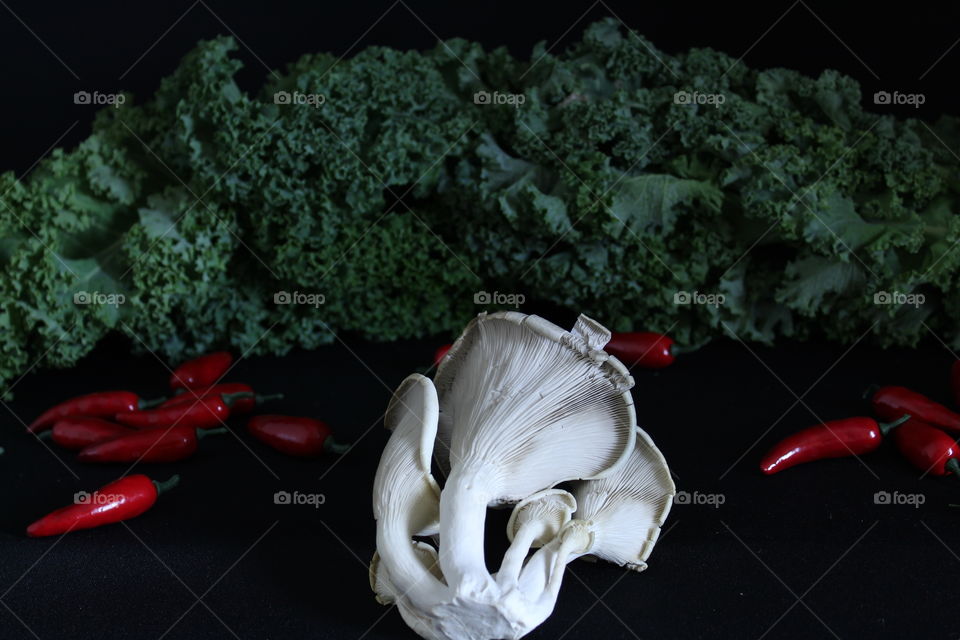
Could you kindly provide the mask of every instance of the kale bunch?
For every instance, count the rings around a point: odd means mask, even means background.
[[[343,61],[326,54],[307,55],[252,95],[238,89],[232,38],[201,42],[148,101],[100,110],[89,138],[72,150],[56,150],[24,181],[0,175],[0,379],[8,381],[34,366],[70,366],[111,330],[127,334],[133,346],[176,360],[216,347],[267,354],[328,343],[343,331],[378,340],[456,332],[480,309],[478,291],[520,294],[522,300],[583,310],[617,331],[647,328],[672,332],[680,342],[697,345],[724,333],[767,343],[783,336],[853,341],[867,335],[880,344],[911,344],[931,332],[960,347],[960,299],[955,294],[960,265],[958,207],[960,127],[954,117],[931,124],[867,112],[857,82],[829,70],[815,80],[784,69],[750,70],[722,53],[700,48],[672,57],[611,20],[589,26],[580,43],[557,55],[539,45],[527,61],[456,39],[423,53],[373,47]]]

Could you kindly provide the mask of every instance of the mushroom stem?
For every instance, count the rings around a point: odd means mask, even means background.
[[[559,546],[559,541],[555,538],[535,552],[522,568],[518,580],[519,587],[528,598],[534,599],[543,591],[549,578],[549,569],[553,564],[553,560]]]
[[[536,599],[536,595],[549,588],[548,582],[557,581],[556,588],[559,588],[559,579],[562,575],[565,565],[590,553],[595,543],[593,524],[588,524],[582,521],[573,520],[554,538],[535,552],[524,566],[519,577],[519,587],[530,599]]]
[[[543,533],[544,528],[542,522],[535,520],[522,524],[505,554],[499,571],[497,575],[497,582],[502,588],[511,585],[516,585],[521,570],[532,543]]]
[[[561,533],[561,542],[559,548],[554,557],[551,573],[541,597],[548,599],[551,603],[556,601],[565,571],[566,564],[577,556],[583,555],[583,551],[590,545],[590,535],[588,530],[580,527],[572,527]]]
[[[440,560],[442,571],[449,585],[455,586],[457,592],[475,597],[495,587],[495,583],[487,571],[484,553],[484,531],[487,506],[490,499],[485,490],[489,485],[490,474],[479,469],[456,468],[451,473],[440,497]]]

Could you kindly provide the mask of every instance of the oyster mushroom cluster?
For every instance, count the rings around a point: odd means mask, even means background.
[[[611,332],[583,314],[569,332],[539,317],[515,312],[480,314],[467,327],[440,364],[434,381],[417,373],[406,378],[394,394],[384,419],[391,433],[376,474],[373,505],[377,526],[377,550],[370,568],[371,585],[380,603],[395,604],[406,623],[424,639],[481,640],[522,637],[544,621],[554,608],[567,563],[586,554],[638,571],[643,571],[676,492],[664,458],[647,434],[638,428],[630,390],[634,381],[622,363],[603,351]],[[510,545],[496,573],[489,574],[484,553],[484,528],[487,508],[513,504],[507,530]],[[445,477],[442,490],[432,470]]]

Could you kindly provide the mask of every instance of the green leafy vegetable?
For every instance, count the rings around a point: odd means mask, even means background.
[[[857,82],[829,70],[814,79],[783,69],[752,71],[722,53],[698,48],[672,57],[610,20],[588,27],[581,42],[557,55],[538,45],[527,62],[456,39],[423,53],[370,48],[343,62],[325,54],[307,55],[252,96],[237,88],[231,38],[200,43],[148,101],[98,112],[91,136],[72,151],[56,150],[24,181],[0,175],[0,379],[9,381],[31,367],[73,364],[110,330],[127,333],[134,345],[175,361],[217,346],[270,354],[327,343],[343,330],[380,340],[456,331],[477,311],[475,292],[519,292],[528,300],[577,308],[618,329],[669,329],[681,343],[701,343],[729,329],[742,339],[769,341],[784,336],[856,340],[869,330],[880,344],[913,343],[931,331],[960,347],[958,172],[959,125],[953,117],[930,124],[866,112]],[[674,304],[679,291],[723,295],[723,304]],[[877,304],[883,292],[916,303]]]

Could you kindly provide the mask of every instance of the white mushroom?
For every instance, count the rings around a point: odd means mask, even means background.
[[[374,515],[377,521],[377,547],[382,568],[387,574],[395,592],[421,604],[436,600],[444,586],[431,572],[422,555],[417,553],[412,542],[412,537],[435,526],[438,516],[439,487],[430,473],[430,462],[436,430],[438,407],[435,388],[429,379],[419,374],[414,374],[405,379],[391,400],[385,415],[385,425],[393,432],[383,452],[374,482]]]
[[[530,548],[543,546],[553,539],[570,519],[577,506],[575,498],[568,492],[557,489],[549,489],[537,493],[519,502],[514,508],[507,525],[507,534],[511,544],[506,553],[497,576],[497,583],[502,587],[516,584],[524,560]]]
[[[543,591],[546,582],[546,592],[556,594],[565,564],[579,557],[588,554],[636,571],[646,570],[646,562],[659,536],[660,529],[669,512],[675,492],[675,487],[663,456],[646,433],[638,428],[635,448],[625,463],[612,474],[601,479],[573,483],[572,492],[577,501],[576,518],[566,525],[554,542],[537,552],[524,569],[521,579],[521,588],[531,594]]]
[[[596,362],[605,362],[609,368],[623,379],[624,399],[633,412],[633,402],[628,390],[633,386],[634,382],[627,369],[620,361],[606,353],[603,348],[611,337],[611,333],[598,322],[581,314],[568,334],[554,324],[536,316],[528,316],[514,312],[499,312],[493,314],[481,313],[469,323],[459,338],[455,341],[439,364],[435,377],[436,384],[440,394],[440,410],[437,436],[434,452],[435,460],[443,476],[448,475],[451,467],[449,455],[454,425],[453,415],[454,407],[445,400],[444,387],[461,372],[473,344],[478,338],[478,325],[483,322],[509,321],[516,323],[529,321],[534,329],[541,331],[550,339],[562,339],[564,335],[581,339],[576,341],[570,341],[576,349]],[[521,367],[525,364],[521,361],[515,364]]]
[[[639,572],[647,568],[646,562],[659,536],[661,527],[669,513],[676,490],[664,457],[646,433],[638,428],[635,448],[625,464],[614,474],[603,479],[576,483],[572,490],[578,505],[576,518],[591,521],[595,539],[590,551],[591,555]]]
[[[578,519],[574,519],[567,523],[560,532],[556,539],[559,543],[555,556],[555,565],[548,591],[555,593],[559,590],[559,586],[566,564],[573,558],[588,553],[595,543],[595,531],[591,522]]]
[[[440,560],[443,573],[460,594],[482,597],[495,586],[485,566],[482,535],[487,505],[514,502],[540,490],[570,480],[601,477],[616,468],[633,449],[635,416],[629,389],[634,382],[622,365],[596,349],[597,340],[586,341],[582,335],[570,333],[543,319],[514,312],[504,312],[477,316],[453,346],[435,378],[439,399],[452,422],[449,447],[450,472],[440,499]],[[594,321],[584,318],[577,326],[595,326]],[[443,552],[452,540],[457,542],[448,554]]]
[[[478,315],[454,344],[438,368],[436,386],[419,374],[407,378],[393,396],[384,421],[393,433],[382,456],[375,481],[374,513],[377,519],[377,553],[371,565],[371,586],[382,603],[395,603],[407,624],[423,637],[438,640],[518,639],[540,624],[553,610],[567,561],[589,553],[636,568],[645,562],[670,503],[673,487],[661,455],[637,426],[630,389],[634,382],[623,365],[602,350],[611,335],[604,327],[582,315],[570,333],[536,316],[505,312]],[[517,503],[507,527],[511,544],[495,577],[485,569],[483,534],[487,508]],[[433,455],[447,482],[440,492],[430,470]],[[433,534],[439,529],[439,550],[412,537]],[[577,482],[575,495],[554,488],[559,482]],[[524,564],[530,548],[543,546]],[[639,530],[641,540],[630,538]]]
[[[381,566],[379,552],[376,551],[371,560],[368,571],[368,578],[371,589],[375,594],[377,602],[384,605],[392,605],[395,601],[395,590],[390,583],[385,571]]]
[[[379,552],[375,552],[369,567],[369,579],[371,588],[376,595],[376,600],[382,605],[390,605],[396,602],[398,595],[402,597],[404,594],[397,592],[380,561]],[[424,566],[439,580],[443,580],[439,565],[436,549],[426,542],[416,541],[411,541],[415,552],[419,557]]]

